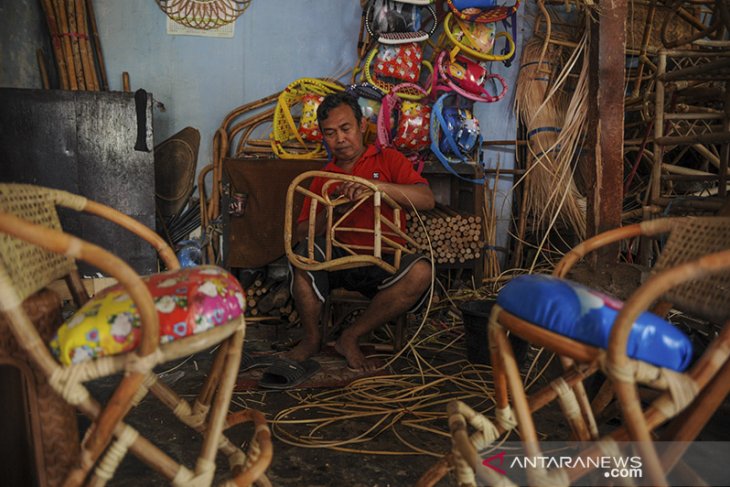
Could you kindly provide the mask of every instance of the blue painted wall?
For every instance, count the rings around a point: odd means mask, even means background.
[[[358,2],[338,0],[253,0],[250,6],[236,22],[234,38],[210,38],[194,36],[175,36],[166,34],[166,16],[153,0],[95,0],[96,15],[112,91],[120,90],[123,71],[130,73],[132,89],[144,88],[165,106],[165,111],[156,110],[154,114],[155,141],[159,142],[188,125],[198,128],[201,132],[199,167],[211,162],[213,134],[229,111],[247,102],[258,99],[280,90],[295,79],[307,76],[318,77],[331,75],[354,63],[360,11]]]
[[[42,88],[42,83],[36,58],[36,49],[42,49],[48,62],[52,62],[52,57],[48,41],[47,28],[41,10],[39,0],[20,0],[16,1],[0,0],[0,87],[19,88]]]

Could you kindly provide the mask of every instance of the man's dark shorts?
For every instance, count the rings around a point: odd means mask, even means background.
[[[395,273],[391,274],[378,266],[372,265],[337,271],[305,271],[309,276],[318,299],[324,302],[332,289],[343,288],[352,291],[357,291],[369,298],[374,297],[380,291],[389,287],[404,277],[416,262],[423,260],[430,264],[430,258],[420,253],[408,254],[403,253],[401,257],[401,263],[399,268]],[[325,238],[320,236],[315,238],[315,247],[314,256],[316,260],[320,262],[324,261]],[[429,289],[427,289],[408,312],[417,312],[428,299]],[[307,245],[306,240],[299,243],[294,250],[298,255],[307,256]],[[338,247],[332,247],[332,259],[352,255]],[[393,255],[387,254],[382,259],[389,263],[393,264]]]

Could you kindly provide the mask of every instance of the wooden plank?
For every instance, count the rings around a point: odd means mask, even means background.
[[[590,53],[590,63],[598,69],[590,69],[589,82],[589,113],[598,115],[589,118],[589,140],[588,147],[595,147],[594,151],[589,151],[588,188],[592,188],[588,195],[587,226],[587,238],[607,230],[620,226],[623,197],[623,151],[625,51],[625,26],[627,11],[627,0],[617,0],[613,2],[601,3],[599,23],[592,25],[592,39]],[[597,260],[602,264],[609,264],[615,262],[617,246],[613,245],[598,253]]]
[[[0,181],[33,184],[70,191],[111,206],[150,227],[155,228],[154,175],[153,153],[134,150],[138,125],[134,97],[132,93],[17,89],[1,88],[0,93],[0,144],[3,148],[3,161],[0,165]],[[93,217],[65,210],[59,212],[64,230],[111,251],[125,260],[140,274],[149,274],[158,270],[154,249],[122,228]],[[150,94],[145,105],[147,123],[143,126],[149,147],[153,147],[152,132],[152,105]],[[96,269],[80,264],[82,274],[96,277]]]

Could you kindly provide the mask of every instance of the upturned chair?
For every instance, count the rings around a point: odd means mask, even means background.
[[[667,485],[666,476],[678,462],[689,441],[694,440],[730,390],[730,307],[727,302],[730,289],[730,217],[686,217],[660,219],[615,229],[589,239],[569,252],[557,266],[552,276],[520,276],[502,288],[488,322],[496,396],[495,423],[458,401],[449,405],[453,461],[461,485],[474,485],[476,477],[490,485],[512,485],[507,479],[482,465],[478,452],[505,433],[517,428],[527,456],[541,456],[533,414],[557,398],[575,441],[586,442],[586,452],[609,454],[619,441],[633,441],[643,461],[643,474],[654,485]],[[635,291],[625,303],[564,279],[571,267],[590,252],[609,244],[638,237],[667,238],[649,279]],[[557,354],[564,368],[564,375],[527,397],[506,331]],[[693,360],[690,339],[671,323],[647,310],[656,302],[655,311],[662,314],[672,307],[692,316],[721,326],[719,332],[700,357]],[[590,472],[585,467],[567,470],[531,468],[526,472],[529,485],[568,485]],[[612,392],[618,399],[623,425],[601,437],[594,415],[606,402]],[[609,383],[590,404],[582,381],[599,370],[605,374]],[[677,442],[678,449],[657,454],[655,429],[671,420],[658,439]],[[639,387],[653,389],[658,395],[645,407],[640,399]],[[478,430],[469,437],[468,423]],[[426,474],[419,485],[429,485]]]
[[[238,282],[224,270],[211,265],[181,269],[173,251],[157,234],[135,220],[111,208],[64,191],[19,184],[0,184],[0,311],[8,322],[9,330],[56,393],[91,419],[77,462],[63,485],[105,485],[128,450],[175,485],[211,485],[215,474],[215,458],[218,451],[227,456],[233,473],[225,485],[250,485],[254,482],[269,485],[264,473],[272,458],[270,434],[262,413],[252,410],[227,413],[238,369],[245,332],[243,292]],[[142,278],[120,258],[95,245],[63,232],[55,207],[85,212],[115,222],[155,247],[168,271]],[[170,457],[124,420],[127,415],[150,391],[184,423],[204,436],[194,469],[190,469]],[[21,304],[26,298],[59,278],[65,280],[78,309],[59,329],[50,343],[44,341]],[[215,346],[219,346],[208,376],[195,400],[190,404],[154,375],[153,367]],[[89,298],[76,268],[76,260],[84,260],[120,283]],[[255,433],[246,453],[224,436],[223,430],[247,420],[255,423]],[[122,376],[111,397],[103,404],[92,396],[84,382],[117,374]]]

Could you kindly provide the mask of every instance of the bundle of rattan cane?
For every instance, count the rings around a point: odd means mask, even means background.
[[[483,239],[481,225],[482,220],[481,216],[462,214],[446,206],[438,204],[435,209],[419,212],[423,225],[411,214],[406,214],[407,224],[407,233],[420,245],[427,247],[429,237],[434,250],[435,262],[439,264],[461,264],[480,257]]]
[[[586,64],[579,65],[579,53],[586,47],[585,36],[577,48],[563,61],[552,44],[545,51],[543,41],[536,39],[529,41],[523,48],[521,66],[516,93],[516,108],[527,130],[528,148],[528,170],[525,177],[527,199],[523,212],[533,223],[533,228],[543,235],[548,235],[558,222],[564,228],[571,228],[576,235],[583,236],[585,232],[585,199],[579,192],[573,177],[574,168],[572,164],[584,130],[587,113],[587,75]],[[566,83],[574,68],[579,72],[574,87],[568,88]],[[555,69],[561,63],[561,70]]]
[[[42,0],[42,6],[46,17],[58,73],[60,89],[97,91],[108,89],[107,77],[92,4],[91,0]]]

